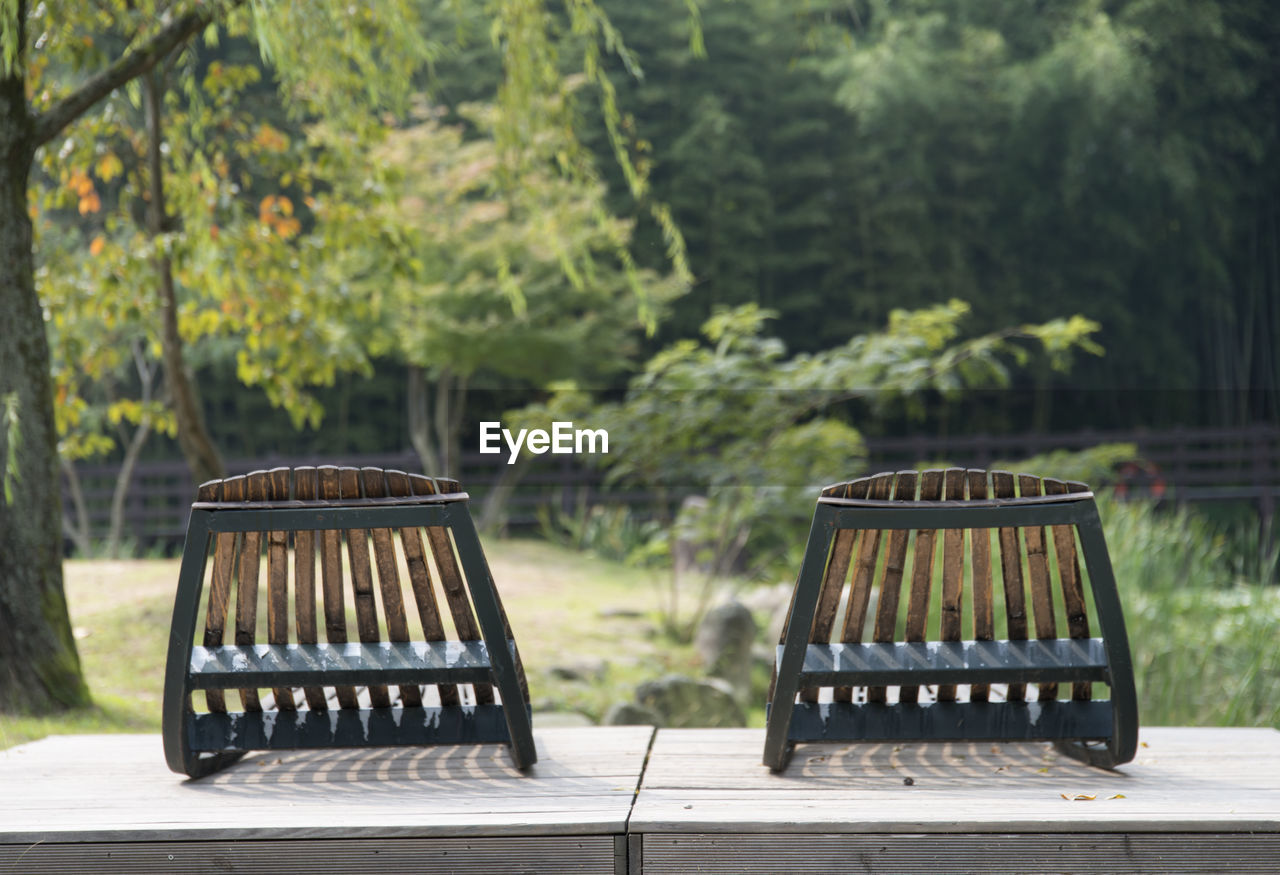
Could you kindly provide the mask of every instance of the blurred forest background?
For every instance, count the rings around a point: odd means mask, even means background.
[[[599,56],[611,100],[579,79],[580,36],[567,22],[554,32],[566,106],[542,106],[544,141],[514,145],[502,130],[503,48],[490,42],[484,10],[464,4],[423,7],[433,60],[415,71],[400,114],[369,111],[360,130],[323,122],[317,94],[290,103],[249,29],[195,40],[154,79],[116,92],[44,151],[36,177],[40,292],[51,315],[66,455],[119,458],[130,443],[117,428],[150,422],[143,457],[175,457],[174,420],[163,365],[162,286],[172,284],[185,354],[202,394],[208,441],[219,454],[402,452],[440,405],[468,393],[467,413],[448,423],[457,441],[475,447],[477,423],[543,398],[554,381],[573,380],[602,397],[616,397],[651,354],[698,333],[716,308],[754,304],[775,312],[766,332],[793,353],[818,353],[882,328],[895,308],[921,309],[959,298],[972,333],[1079,314],[1099,324],[1093,340],[1104,354],[1077,356],[1069,371],[1054,371],[1045,357],[1015,370],[1008,386],[857,417],[864,434],[1004,432],[1242,424],[1276,420],[1280,383],[1280,162],[1277,158],[1280,26],[1267,3],[1158,0],[1053,3],[709,2],[691,8],[682,0],[603,3],[626,48]],[[107,33],[44,60],[86,67],[114,38]],[[511,174],[546,157],[578,165],[572,182],[561,173]],[[146,216],[156,176],[172,216],[154,228]],[[679,250],[652,205],[664,205],[685,246]],[[155,249],[163,248],[169,276],[157,276]]]
[[[1172,691],[1219,665],[1208,690],[1247,677],[1228,705],[1167,712],[1168,719],[1275,723],[1274,658],[1254,646],[1180,663],[1206,612],[1222,618],[1224,637],[1263,641],[1276,612],[1272,496],[1280,413],[1280,20],[1267,0],[1065,0],[1056,3],[941,0],[680,0],[569,2],[218,3],[195,7],[205,22],[147,71],[65,117],[62,98],[187,4],[101,2],[20,4],[26,29],[5,26],[6,65],[22,58],[27,105],[67,124],[35,151],[27,192],[35,238],[35,279],[50,343],[66,552],[82,556],[174,551],[196,482],[257,467],[316,462],[388,464],[459,477],[478,497],[481,522],[659,573],[669,595],[662,630],[685,645],[725,580],[774,581],[792,575],[817,486],[863,473],[879,459],[896,466],[970,464],[976,457],[919,438],[1049,435],[983,445],[979,461],[1124,487],[1152,499],[1179,498],[1132,442],[1101,446],[1081,433],[1174,434],[1237,429],[1239,446],[1194,451],[1247,460],[1221,494],[1246,500],[1195,513],[1139,502],[1107,505],[1139,632],[1186,616],[1187,632],[1143,653],[1148,686]],[[573,460],[526,454],[516,466],[476,457],[480,421],[500,419],[513,430],[563,420],[611,432],[610,454]],[[0,378],[6,502],[25,412]],[[570,705],[599,717],[603,702]]]

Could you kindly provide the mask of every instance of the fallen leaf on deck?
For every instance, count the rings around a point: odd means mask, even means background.
[[[1060,796],[1064,799],[1070,801],[1092,801],[1096,800],[1096,794],[1075,794],[1069,795],[1065,793],[1060,793]]]

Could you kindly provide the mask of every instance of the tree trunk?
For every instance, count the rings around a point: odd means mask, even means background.
[[[135,365],[141,388],[141,400],[144,411],[138,424],[130,435],[122,426],[120,432],[121,443],[125,446],[124,456],[114,484],[109,521],[109,528],[107,540],[107,555],[112,559],[120,559],[120,550],[123,533],[125,506],[133,475],[138,460],[151,432],[151,415],[147,410],[152,401],[155,366],[147,360],[139,342],[135,341],[132,348]]]
[[[419,459],[422,472],[429,476],[442,473],[440,458],[432,436],[431,416],[428,412],[430,405],[430,386],[425,371],[421,367],[409,365],[406,389],[406,402],[410,440]]]
[[[512,465],[503,464],[497,480],[490,489],[483,502],[477,527],[486,532],[498,532],[505,524],[506,508],[518,485],[530,468],[535,456],[529,453],[522,453]]]
[[[26,105],[21,56],[12,74],[0,70],[0,310],[6,321],[0,333],[0,397],[15,394],[19,436],[16,470],[11,471],[12,502],[0,495],[0,712],[45,712],[90,703],[70,625],[62,580],[61,508],[49,353],[42,309],[35,290],[31,222],[27,197],[29,172],[35,145],[33,124]],[[19,27],[25,19],[25,3],[19,2],[15,13]],[[0,465],[7,462],[8,446],[0,455]],[[7,440],[0,428],[0,443]],[[19,46],[25,36],[18,32]]]
[[[132,484],[132,479],[137,462],[151,432],[150,414],[144,414],[143,418],[134,431],[126,447],[123,459],[113,489],[106,549],[108,557],[112,559],[120,559],[126,499]]]
[[[434,428],[440,456],[440,467],[433,473],[437,476],[457,478],[458,473],[452,456],[451,425],[452,405],[451,391],[452,373],[446,366],[436,380],[435,395]]]
[[[92,549],[91,536],[87,508],[78,475],[73,463],[65,458],[60,458],[60,466],[67,486],[72,507],[72,512],[69,516],[64,509],[63,516],[63,530],[66,537],[70,538],[76,551],[82,556],[88,557]]]
[[[195,483],[224,478],[225,470],[221,458],[207,430],[197,387],[187,368],[178,323],[176,294],[168,248],[159,238],[171,229],[171,222],[166,210],[163,183],[163,163],[161,154],[162,130],[161,117],[163,89],[162,74],[153,70],[141,77],[145,95],[150,198],[147,213],[147,230],[156,246],[155,264],[160,290],[162,317],[162,352],[169,402],[175,417],[178,442]]]

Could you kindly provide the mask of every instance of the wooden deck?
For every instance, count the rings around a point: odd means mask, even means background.
[[[1138,759],[1112,774],[1058,756],[1044,744],[801,745],[786,772],[775,776],[761,765],[762,730],[651,730],[646,727],[535,730],[540,762],[524,777],[514,770],[502,747],[389,749],[254,756],[211,778],[191,783],[165,770],[157,736],[63,736],[0,752],[0,872],[348,872],[352,871],[685,873],[888,872],[1280,872],[1280,732],[1267,729],[1144,729]]]
[[[361,871],[520,872],[538,873],[615,872],[625,848],[622,836],[653,733],[650,727],[547,729],[535,733],[539,760],[525,776],[513,768],[505,746],[425,747],[252,754],[225,771],[193,782],[166,769],[159,735],[56,736],[0,753],[0,872],[200,872],[345,873]]]
[[[1047,744],[879,744],[799,746],[787,771],[777,776],[758,764],[763,738],[759,730],[667,730],[658,733],[628,828],[645,873],[704,872],[766,873],[848,871],[859,866],[874,872],[1206,872],[1280,872],[1280,732],[1268,729],[1151,729],[1142,730],[1138,758],[1111,773],[1059,756]]]

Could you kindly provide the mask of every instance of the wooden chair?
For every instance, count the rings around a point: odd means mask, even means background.
[[[843,740],[1053,740],[1061,751],[1091,764],[1109,768],[1134,758],[1138,720],[1133,674],[1122,612],[1094,497],[1084,484],[998,471],[952,469],[887,473],[826,487],[819,499],[778,654],[763,759],[774,771],[785,768],[794,743]],[[1083,555],[1100,637],[1093,637],[1079,555]],[[871,642],[862,641],[874,584],[877,592]],[[1108,684],[1110,699],[1094,699],[1094,683]],[[993,588],[993,569],[998,563],[1002,587]],[[1069,699],[1059,700],[1059,684],[1069,684]],[[1003,605],[1002,630],[997,628],[998,603]],[[932,686],[922,701],[920,686]],[[941,569],[935,571],[941,541]]]
[[[163,705],[163,740],[168,766],[195,778],[223,768],[250,750],[507,742],[518,769],[536,761],[524,673],[468,509],[468,497],[454,481],[373,468],[301,467],[262,471],[201,485],[190,516],[171,626]],[[422,640],[412,640],[401,575],[409,578]],[[325,641],[319,641],[317,613],[317,556]],[[442,587],[452,634],[441,611],[432,571]],[[229,711],[226,690],[237,689],[242,711]],[[195,641],[204,589],[208,590],[200,642]],[[358,642],[349,641],[348,622],[354,614]],[[194,692],[202,690],[205,709],[196,711]],[[234,624],[234,643],[226,643],[228,620]],[[350,592],[345,591],[344,564],[350,576]],[[258,582],[265,564],[265,595]]]

